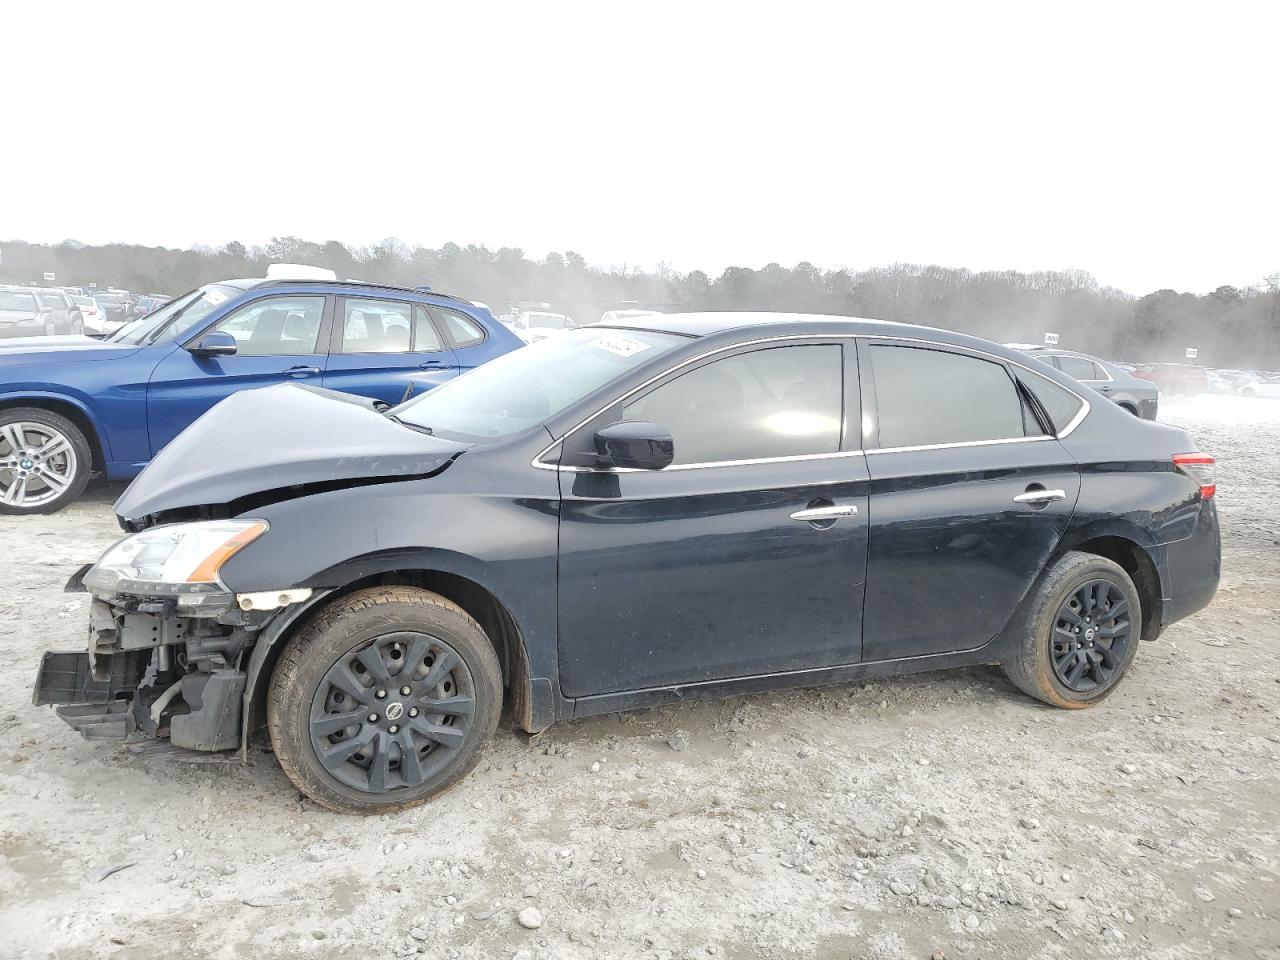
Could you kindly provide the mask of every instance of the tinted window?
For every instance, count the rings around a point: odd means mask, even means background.
[[[324,296],[287,296],[256,300],[237,310],[218,323],[215,329],[232,334],[237,339],[237,355],[248,356],[301,355],[315,354],[324,305]]]
[[[432,310],[447,328],[455,344],[460,347],[478,343],[485,339],[485,333],[474,321],[457,312],[433,306]]]
[[[534,427],[647,362],[688,340],[678,336],[645,332],[582,329],[512,351],[397,407],[394,414],[407,423],[432,429],[436,434],[478,439],[503,437]]]
[[[868,349],[874,375],[879,421],[879,442],[881,447],[901,447],[1014,438],[1024,436],[1022,405],[1013,382],[1002,365],[974,357],[927,349],[874,345]]]
[[[675,449],[674,464],[684,464],[794,456],[837,452],[840,442],[843,392],[841,347],[833,345],[809,345],[764,349],[712,362],[671,380],[624,408],[622,419],[652,421],[672,432]]]
[[[404,302],[346,297],[343,314],[341,353],[405,353],[411,350],[413,305]]]
[[[1059,368],[1068,375],[1078,380],[1096,380],[1107,379],[1101,373],[1093,362],[1084,358],[1068,356],[1059,356],[1054,358]]]
[[[1022,377],[1022,382],[1036,398],[1047,413],[1056,433],[1060,433],[1076,415],[1083,405],[1082,401],[1064,388],[1041,376],[1027,374]]]

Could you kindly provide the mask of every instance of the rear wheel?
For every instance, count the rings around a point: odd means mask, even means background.
[[[55,512],[77,498],[87,484],[92,468],[92,456],[86,437],[75,424],[59,414],[39,408],[14,408],[0,411],[0,514],[27,514]]]
[[[1084,708],[1113,693],[1133,660],[1141,633],[1142,615],[1140,598],[1129,575],[1113,561],[1091,554],[1070,552],[1057,562],[1028,597],[1008,630],[1010,653],[1002,665],[1007,675],[1022,691],[1047,703],[1064,708]]]
[[[403,809],[425,802],[453,785],[476,764],[483,746],[496,729],[501,705],[501,672],[492,644],[476,622],[456,605],[434,593],[410,587],[380,587],[358,591],[336,601],[289,641],[273,674],[268,703],[268,726],[274,749],[284,771],[297,788],[319,804],[339,812],[374,814]]]

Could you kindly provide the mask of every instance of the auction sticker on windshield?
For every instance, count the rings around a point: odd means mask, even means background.
[[[627,358],[645,350],[650,349],[650,345],[625,336],[617,335],[598,338],[592,342],[592,346],[608,351],[622,357]]]

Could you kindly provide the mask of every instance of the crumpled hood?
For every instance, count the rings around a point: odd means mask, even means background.
[[[126,523],[163,511],[227,503],[249,495],[282,490],[301,485],[344,481],[411,479],[436,473],[470,445],[427,435],[397,423],[380,414],[367,399],[304,385],[286,384],[234,393],[214,406],[164,448],[134,480],[115,504],[115,512]]]
[[[97,360],[124,357],[140,349],[139,345],[133,344],[108,342],[81,335],[40,336],[0,339],[0,365],[10,365],[48,360]]]

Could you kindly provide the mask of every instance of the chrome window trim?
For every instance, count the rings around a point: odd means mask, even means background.
[[[676,470],[830,458],[891,452],[955,448],[1064,438],[1077,428],[1091,410],[1090,401],[1070,388],[1051,379],[1022,363],[973,347],[932,340],[882,334],[836,333],[813,333],[769,337],[729,344],[695,355],[657,374],[589,415],[541,450],[531,461],[531,466],[541,469],[580,473],[665,472]],[[843,451],[789,457],[674,465],[658,471],[649,471],[632,468],[565,466],[540,462],[549,452],[606,410],[683,368],[721,353],[762,344],[809,340],[825,341],[858,339],[920,344],[926,347],[981,356],[996,362],[1020,368],[1068,392],[1080,401],[1081,408],[1063,430],[1054,435],[959,442],[906,447]]]

